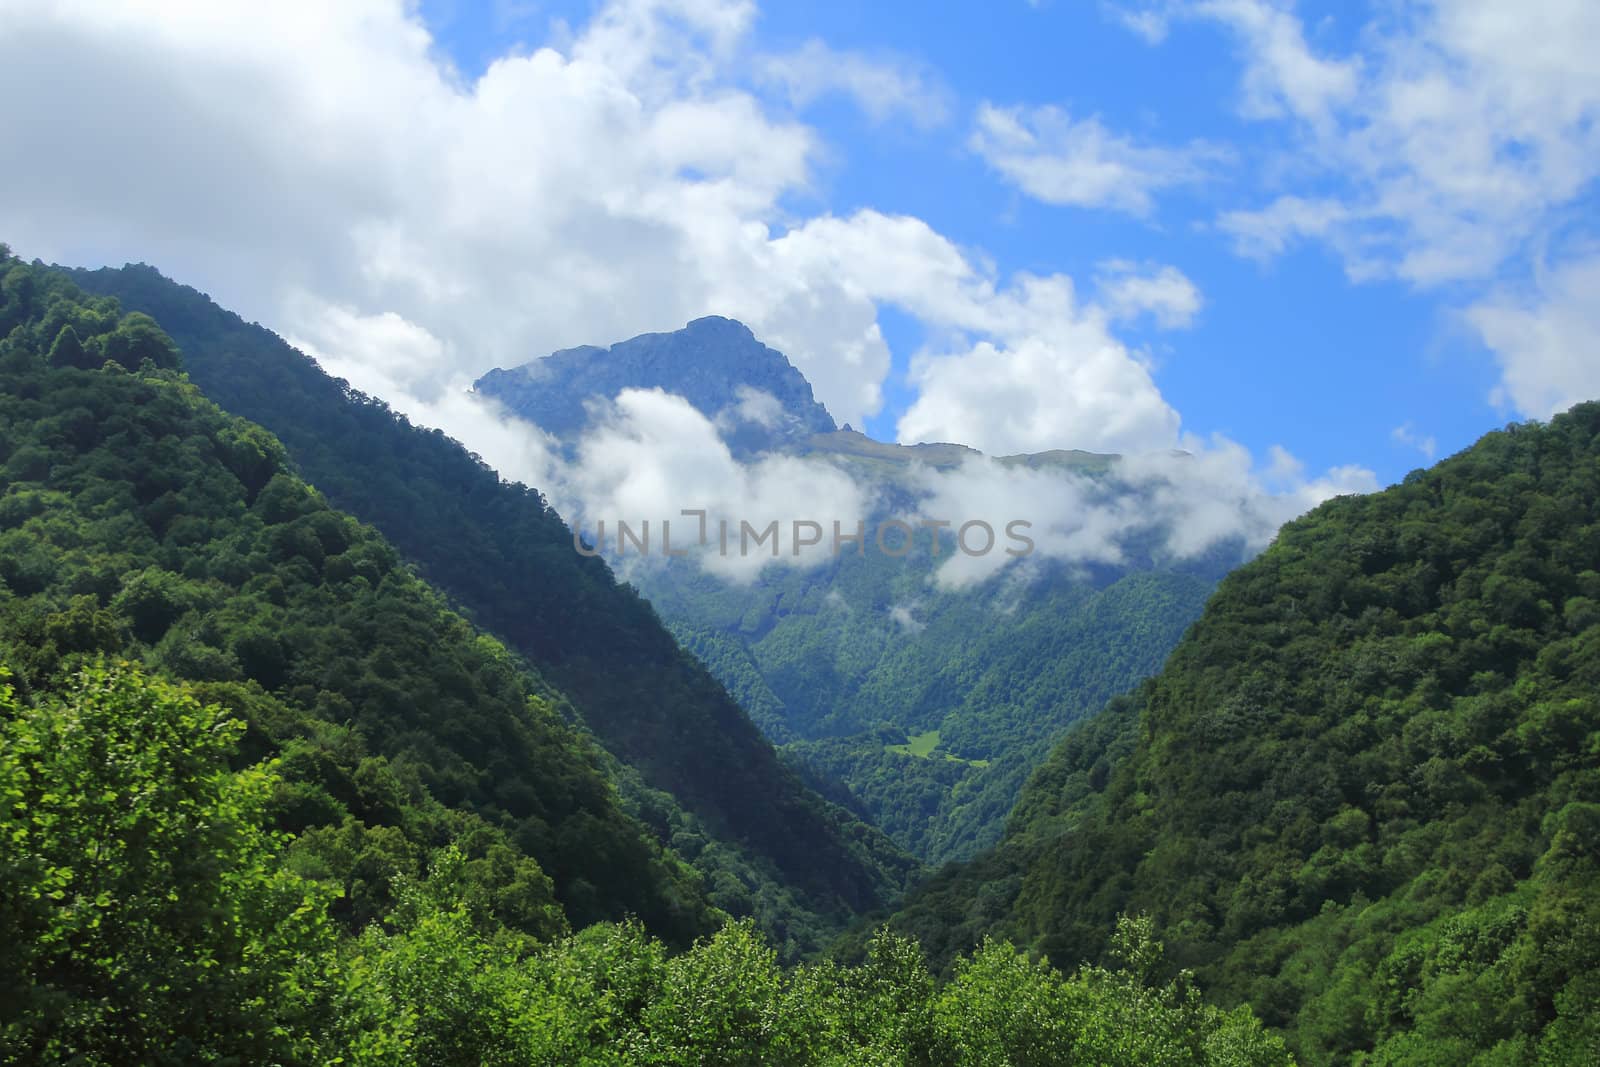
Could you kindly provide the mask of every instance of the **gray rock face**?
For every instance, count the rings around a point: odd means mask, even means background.
[[[571,445],[591,420],[590,406],[609,401],[625,388],[658,388],[681,396],[717,424],[729,446],[738,454],[763,451],[806,440],[811,434],[835,432],[836,424],[824,406],[815,399],[809,382],[781,353],[761,343],[743,323],[715,316],[696,319],[679,331],[642,335],[606,348],[591,346],[562,350],[514,369],[490,371],[475,383],[475,391],[494,398],[519,415]]]

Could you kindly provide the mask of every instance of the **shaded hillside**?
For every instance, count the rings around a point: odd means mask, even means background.
[[[718,682],[677,646],[645,601],[615,581],[602,561],[578,556],[566,526],[535,490],[502,482],[483,463],[441,433],[414,427],[380,402],[349,389],[265,329],[245,323],[195,290],[172,283],[149,266],[73,273],[80,283],[157,317],[182,347],[189,376],[225,409],[258,422],[281,438],[296,468],[336,505],[373,524],[476,622],[509,643],[567,695],[602,742],[654,789],[663,790],[704,823],[701,832],[673,831],[659,811],[641,811],[692,860],[709,846],[741,856],[739,876],[721,880],[714,895],[737,911],[783,892],[797,893],[794,936],[815,941],[804,913],[839,916],[880,905],[900,889],[914,864],[881,835],[813,793],[788,769]]]
[[[996,843],[1024,782],[1069,725],[1156,671],[1213,588],[1208,575],[1171,571],[1089,574],[1047,563],[1026,578],[1000,577],[975,588],[943,590],[932,579],[939,561],[918,552],[901,560],[878,554],[842,557],[811,569],[769,568],[750,586],[734,586],[691,567],[640,568],[631,575],[684,642],[720,676],[791,759],[820,777],[847,783],[857,808],[904,846],[931,862],[963,858]]]
[[[1247,1001],[1288,1032],[1306,1062],[1457,1063],[1589,1063],[1600,1047],[1600,405],[1585,404],[1545,425],[1514,426],[1380,494],[1336,499],[1286,527],[1270,550],[1228,577],[1158,677],[1069,735],[1031,782],[998,849],[931,881],[898,920],[950,953],[989,931],[1005,932],[1062,959],[1101,953],[1118,912],[1149,912],[1174,955],[1225,1001]]]
[[[433,850],[455,839],[469,850],[503,921],[537,935],[566,926],[635,914],[672,941],[686,943],[715,923],[697,874],[669,855],[619,806],[592,741],[562,721],[565,699],[497,642],[476,632],[407,568],[381,535],[336,510],[291,473],[281,444],[257,426],[222,412],[179,374],[173,344],[143,314],[120,315],[112,299],[84,299],[64,275],[14,263],[6,265],[0,323],[0,653],[23,697],[58,691],[79,665],[95,657],[136,660],[226,706],[247,725],[244,752],[281,757],[285,779],[271,806],[280,827],[301,835],[303,868],[345,887],[344,915],[358,927],[382,909],[398,878],[424,869]]]

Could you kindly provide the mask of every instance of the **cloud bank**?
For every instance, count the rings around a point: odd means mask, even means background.
[[[827,148],[795,111],[830,93],[852,97],[878,121],[940,122],[947,106],[933,76],[904,61],[837,51],[819,40],[754,63],[745,55],[756,10],[748,0],[612,0],[541,48],[507,52],[470,79],[444,59],[411,4],[390,0],[254,5],[195,0],[68,0],[48,5],[0,0],[0,92],[23,105],[0,109],[0,141],[29,165],[0,168],[0,230],[20,253],[79,264],[150,260],[290,338],[334,372],[420,422],[455,435],[506,475],[538,485],[574,514],[674,512],[690,499],[752,519],[783,516],[798,497],[849,520],[869,508],[864,489],[828,466],[781,458],[734,464],[709,421],[668,394],[623,393],[605,414],[605,429],[570,468],[553,460],[550,439],[465,393],[473,377],[560,348],[672,328],[708,312],[738,317],[793,360],[838,419],[855,423],[880,410],[891,357],[878,321],[885,308],[910,316],[930,339],[911,365],[915,395],[897,424],[901,441],[958,440],[997,455],[1067,446],[1141,456],[1185,445],[1180,418],[1158,389],[1144,355],[1117,336],[1120,323],[1180,328],[1200,313],[1200,290],[1176,268],[1154,263],[1105,263],[1087,292],[1066,274],[1001,274],[980,251],[963,247],[918,218],[865,207],[843,214],[794,208],[815,199],[815,171]],[[999,171],[1044,198],[1145,214],[1156,191],[1200,177],[1204,151],[1149,147],[1057,109],[984,107],[974,144]],[[1043,543],[1092,559],[1117,515],[1059,518]],[[1073,488],[996,476],[993,491],[953,479],[928,491],[1073,495]],[[1190,472],[1222,456],[1235,481],[1254,477],[1234,446],[1204,445]],[[1285,84],[1267,95],[1298,115],[1312,93],[1337,104],[1342,94]],[[1253,530],[1254,512],[1241,505],[1234,524]],[[751,396],[740,417],[761,417],[761,398]],[[1494,333],[1496,304],[1481,321]]]

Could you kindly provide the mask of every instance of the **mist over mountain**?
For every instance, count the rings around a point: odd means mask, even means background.
[[[1206,467],[1185,454],[1133,459],[1066,449],[994,460],[960,443],[887,444],[831,423],[797,370],[737,322],[707,317],[673,333],[647,335],[611,346],[572,349],[480,378],[475,390],[563,442],[551,476],[573,490],[563,503],[591,538],[616,522],[694,531],[679,509],[706,508],[711,527],[777,524],[773,547],[729,556],[709,545],[691,547],[695,560],[618,552],[620,532],[604,538],[611,563],[647,597],[685,647],[698,655],[806,777],[928,862],[965,857],[996,842],[1025,779],[1067,727],[1156,670],[1222,574],[1254,550],[1232,515],[1192,549],[1174,551],[1174,533],[1199,526],[1192,510],[1182,525],[1162,490],[1196,502],[1208,489]],[[1018,520],[1040,550],[1029,558],[965,551]],[[832,533],[859,528],[870,544],[833,551]],[[903,551],[877,539],[884,524],[905,523]],[[795,521],[813,523],[819,544],[803,544]]]

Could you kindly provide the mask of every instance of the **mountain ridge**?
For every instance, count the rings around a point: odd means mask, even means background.
[[[606,347],[589,345],[557,351],[514,368],[491,370],[474,382],[474,392],[491,397],[562,441],[571,442],[589,425],[592,405],[609,403],[623,388],[660,388],[681,396],[720,427],[725,439],[737,453],[752,453],[814,433],[832,433],[837,426],[825,407],[815,399],[810,381],[781,353],[761,343],[744,323],[719,316],[702,316],[676,331],[642,334]]]

